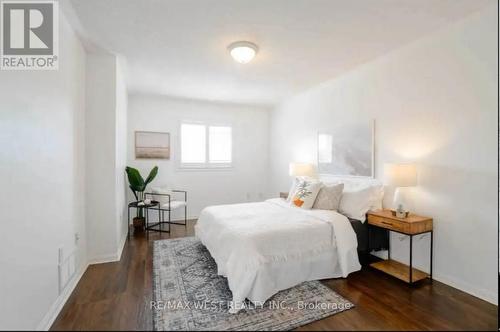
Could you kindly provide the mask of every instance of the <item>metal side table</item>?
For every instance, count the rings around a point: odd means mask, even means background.
[[[166,223],[161,221],[160,214],[160,202],[152,200],[150,204],[139,205],[140,201],[132,202],[128,204],[128,216],[127,220],[128,232],[128,239],[130,239],[130,209],[133,208],[137,209],[142,208],[144,211],[145,225],[145,229],[147,237],[149,238],[149,231],[154,231],[170,233],[170,225],[168,226],[168,230],[164,230],[162,225]],[[149,210],[158,210],[158,222],[150,225],[149,222]],[[157,226],[160,226],[160,229],[156,229]]]

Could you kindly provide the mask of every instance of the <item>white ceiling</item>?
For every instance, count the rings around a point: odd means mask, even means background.
[[[201,99],[253,104],[272,105],[293,94],[336,76],[372,59],[495,2],[494,0],[229,0],[71,0],[85,37],[92,43],[110,52],[124,55],[128,64],[128,86],[130,92],[153,93],[185,98]],[[247,65],[235,63],[226,49],[230,42],[246,40],[256,43],[260,49],[255,59]]]

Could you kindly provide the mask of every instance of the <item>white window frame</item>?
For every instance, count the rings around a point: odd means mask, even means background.
[[[178,149],[179,153],[178,164],[178,169],[183,170],[227,170],[233,168],[234,158],[234,129],[232,125],[227,123],[214,122],[204,121],[181,121],[179,125],[179,140]],[[205,126],[205,163],[182,163],[182,124],[191,125],[201,125]],[[209,137],[210,127],[231,127],[231,162],[227,163],[210,163],[209,158],[210,153],[209,144]]]

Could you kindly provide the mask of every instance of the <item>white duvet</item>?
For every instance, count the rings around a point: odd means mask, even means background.
[[[333,211],[323,210],[306,210],[291,206],[282,199],[271,199],[264,202],[213,206],[205,208],[201,213],[195,228],[195,234],[207,248],[217,264],[218,274],[227,277],[229,286],[233,296],[230,312],[236,312],[241,309],[246,298],[255,303],[262,303],[279,291],[309,280],[343,277],[361,268],[358,260],[356,235],[346,217]]]

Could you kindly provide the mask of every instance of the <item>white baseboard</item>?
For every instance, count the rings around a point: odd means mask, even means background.
[[[124,246],[126,242],[127,238],[126,234],[122,239],[120,244],[116,253],[112,254],[108,254],[94,257],[89,259],[88,263],[90,265],[108,263],[120,261]]]
[[[189,216],[186,218],[189,222],[189,220],[197,220],[198,218],[198,216]],[[184,218],[180,218],[178,219],[171,219],[172,222],[184,222]],[[129,226],[133,225],[132,220],[129,224]],[[153,221],[152,219],[151,224]]]
[[[178,222],[182,223],[184,222],[184,218],[179,218],[181,219],[171,219],[172,222]],[[189,216],[187,219],[186,217],[187,221],[192,220],[196,220],[199,218],[196,216]]]
[[[120,260],[127,238],[126,233],[122,239],[119,247],[116,253],[111,255],[105,255],[91,259],[85,264],[83,264],[79,271],[74,275],[65,288],[52,305],[47,313],[37,327],[36,330],[45,331],[49,330],[55,320],[77,285],[83,275],[87,269],[89,265],[105,263],[111,262],[115,262]]]
[[[90,264],[84,264],[68,283],[62,293],[60,294],[52,305],[47,313],[41,321],[36,328],[36,330],[41,331],[48,331],[52,325],[62,309],[65,304],[74,290],[76,286],[87,269]]]
[[[91,259],[89,259],[89,265],[100,264],[115,262],[119,261],[118,254],[113,254],[109,255],[104,255],[95,257]]]
[[[434,275],[433,278],[434,279],[452,287],[460,290],[471,295],[488,302],[495,305],[498,305],[498,297],[495,297],[494,293],[485,289],[472,285],[463,282],[451,277],[442,275]]]
[[[126,233],[122,235],[122,238],[119,245],[117,253],[117,260],[118,262],[119,260],[120,262],[124,247],[128,237],[127,233]]]
[[[441,273],[436,274],[436,271],[433,271],[433,279],[471,295],[498,306],[498,297],[495,296],[497,293],[489,291],[485,289],[464,282],[457,279]],[[372,254],[378,257],[383,259],[387,259],[387,250],[376,252],[372,252]],[[422,271],[428,271],[428,267],[420,266],[419,264],[415,264],[413,267]],[[400,262],[404,264],[409,264],[404,262]],[[395,259],[393,260],[400,261]]]
[[[468,294],[498,306],[498,298],[493,295],[498,293],[495,292],[493,293],[476,285],[472,285],[457,279],[448,275],[433,271],[433,280],[436,280],[451,287],[455,288]],[[418,264],[413,267],[422,271],[428,271],[428,267],[423,267]]]
[[[437,274],[435,270],[433,272],[433,279],[449,286],[455,288],[468,294],[498,306],[498,298],[494,296],[492,292],[477,286],[466,283],[448,275],[443,274],[438,272]],[[413,267],[425,272],[428,272],[428,268],[417,264]]]

